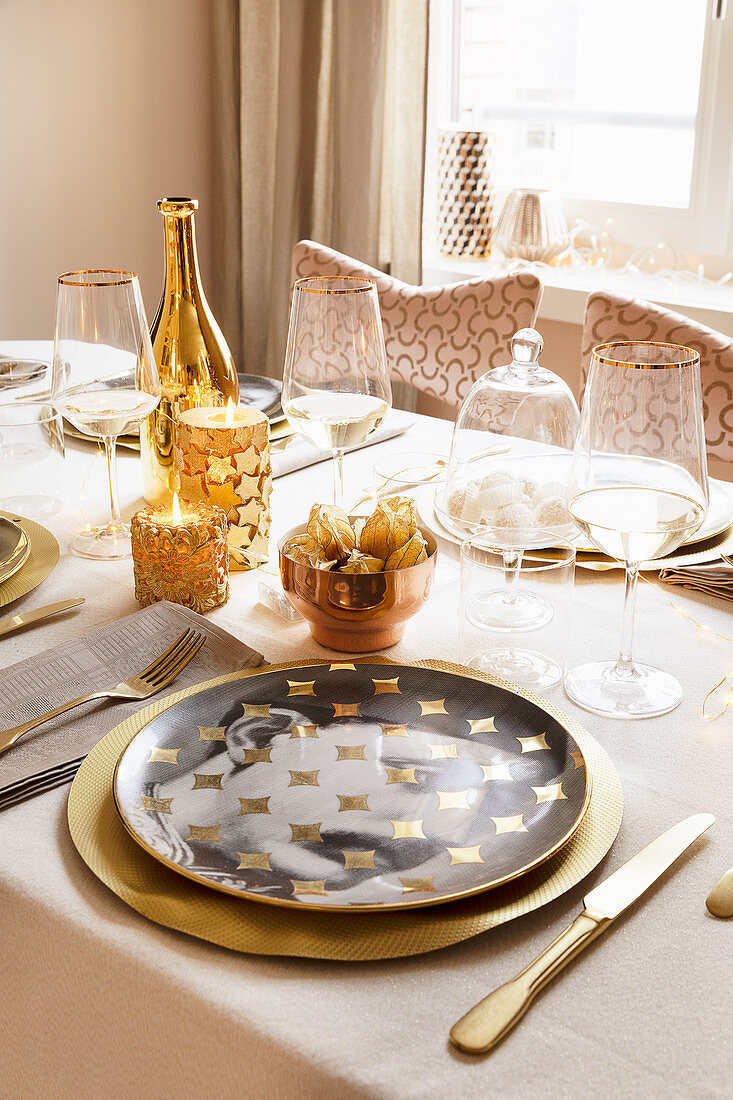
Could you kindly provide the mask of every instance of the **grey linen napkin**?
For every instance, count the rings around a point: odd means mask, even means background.
[[[303,437],[296,434],[280,441],[276,439],[271,442],[271,456],[273,477],[278,477],[332,458],[332,451],[327,448],[320,448]],[[346,449],[347,453],[399,436],[408,430],[415,422],[414,416],[401,410],[391,409],[379,427],[362,443]]]
[[[659,574],[659,579],[664,582],[728,600],[733,600],[733,568],[721,561],[694,566],[668,567],[661,570]]]
[[[204,645],[171,685],[154,698],[162,698],[184,688],[227,673],[260,666],[264,657],[197,613],[176,604],[161,602],[6,668],[0,672],[0,729],[10,728],[81,695],[111,687],[143,669],[167,649],[189,626],[208,635]],[[30,731],[14,746],[0,756],[0,788],[26,778],[55,765],[87,753],[111,729],[151,701],[98,701],[86,703]]]

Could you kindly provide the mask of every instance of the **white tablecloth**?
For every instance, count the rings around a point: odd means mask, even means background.
[[[607,748],[621,776],[626,806],[620,835],[605,863],[582,885],[545,908],[455,948],[408,960],[345,964],[237,955],[155,926],[125,906],[90,874],[70,842],[65,816],[66,788],[0,813],[0,1097],[212,1097],[272,1096],[523,1097],[709,1097],[730,1095],[733,1003],[732,926],[708,916],[704,903],[708,890],[733,860],[732,768],[733,712],[714,723],[702,720],[702,697],[733,665],[733,646],[697,629],[673,611],[656,590],[641,585],[635,652],[678,675],[687,692],[681,708],[664,718],[633,723],[607,723],[576,710],[555,688],[550,696],[577,716]],[[670,873],[548,988],[513,1033],[489,1056],[478,1059],[458,1053],[447,1042],[449,1026],[477,1000],[519,970],[581,910],[583,893],[665,829],[698,810],[713,812],[718,821]],[[67,455],[66,508],[46,522],[62,543],[62,559],[52,576],[13,611],[80,594],[88,598],[80,615],[0,640],[0,667],[136,609],[130,562],[96,564],[69,554],[69,539],[80,523],[79,485],[94,452],[72,442]],[[211,616],[274,662],[326,655],[310,638],[305,624],[288,625],[257,603],[258,572],[233,576],[231,600]],[[622,597],[621,575],[578,575],[571,662],[616,652]],[[457,657],[456,589],[436,592],[389,655],[408,660]],[[332,471],[323,464],[278,480],[273,498],[274,535],[303,518],[312,499],[329,500]],[[450,424],[421,417],[407,435],[346,458],[347,493],[357,499],[378,453],[449,446]],[[733,637],[731,611],[720,603],[667,588],[673,601],[713,629]],[[140,505],[139,461],[120,455],[121,492],[127,513]],[[18,352],[21,346],[4,343],[0,352]]]

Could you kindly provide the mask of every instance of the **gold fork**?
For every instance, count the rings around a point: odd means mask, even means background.
[[[156,694],[170,684],[192,659],[205,642],[205,635],[189,628],[158,658],[139,673],[121,682],[111,689],[84,695],[11,729],[0,732],[0,754],[11,747],[26,733],[41,724],[83,703],[96,699],[112,698],[142,701]]]

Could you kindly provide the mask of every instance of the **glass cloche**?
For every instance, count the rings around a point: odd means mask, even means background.
[[[524,550],[554,545],[554,539],[570,540],[578,533],[566,506],[566,487],[579,418],[578,405],[567,383],[538,363],[544,342],[537,331],[528,327],[517,332],[511,340],[512,362],[486,372],[474,383],[461,406],[454,429],[446,481],[436,492],[435,507],[440,522],[460,538],[481,533],[505,554],[506,589],[495,597],[500,603],[494,615],[486,603],[486,625],[509,629],[528,629],[538,624],[539,608],[524,607],[516,579]]]

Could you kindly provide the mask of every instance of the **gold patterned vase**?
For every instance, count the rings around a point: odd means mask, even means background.
[[[445,255],[484,258],[490,256],[494,197],[491,176],[491,162],[493,154],[493,139],[490,134],[478,131],[442,130],[439,134],[438,175],[438,241],[440,252]]]
[[[161,401],[140,430],[145,499],[152,505],[169,504],[178,482],[174,461],[175,424],[181,411],[191,408],[226,405],[229,398],[238,402],[238,379],[232,355],[208,304],[201,285],[195,239],[194,214],[198,207],[197,200],[190,198],[164,198],[157,205],[164,218],[165,250],[165,282],[159,306],[151,328],[152,345],[161,380]]]

